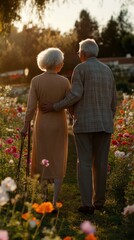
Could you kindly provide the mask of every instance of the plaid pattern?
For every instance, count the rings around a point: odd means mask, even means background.
[[[75,68],[72,75],[72,85],[71,89],[65,98],[59,102],[54,104],[54,109],[57,111],[63,108],[68,107],[73,105],[74,109],[74,132],[76,133],[93,132],[97,132],[104,131],[108,133],[113,133],[113,118],[115,114],[116,108],[116,87],[113,75],[109,67],[98,60],[94,56],[85,62],[78,64]]]

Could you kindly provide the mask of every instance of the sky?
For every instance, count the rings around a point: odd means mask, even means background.
[[[68,32],[72,29],[74,28],[75,21],[80,19],[79,18],[80,13],[83,9],[85,10],[89,13],[92,18],[96,19],[98,23],[100,28],[106,25],[106,24],[111,17],[112,16],[117,17],[120,11],[123,0],[66,0],[64,4],[63,5],[63,0],[58,0],[58,4],[57,5],[57,1],[53,3],[47,4],[43,18],[43,25],[45,28],[50,27],[55,30],[60,30],[62,34],[63,33]],[[37,19],[35,16],[34,10],[32,15],[29,11],[29,7],[26,5],[21,14],[22,15],[22,19],[21,23],[15,24],[21,31],[22,26],[32,19],[35,24],[37,24]],[[126,9],[128,9],[130,20],[131,24],[132,23],[134,22],[134,5],[130,5],[129,8],[127,5]]]

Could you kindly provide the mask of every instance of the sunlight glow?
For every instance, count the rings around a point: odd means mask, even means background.
[[[31,22],[38,25],[38,26],[47,28],[50,27],[53,29],[59,30],[62,32],[60,33],[68,32],[69,30],[74,28],[75,21],[79,19],[79,15],[82,9],[84,9],[89,13],[92,18],[96,19],[98,23],[100,28],[106,25],[107,21],[111,18],[111,16],[117,17],[121,9],[121,4],[122,2],[118,0],[93,0],[95,1],[89,0],[67,0],[63,5],[63,0],[59,0],[57,4],[57,2],[47,4],[45,11],[44,9],[44,14],[42,18],[42,23],[40,22],[39,24],[39,20],[36,13],[35,9],[34,9],[31,14],[31,10],[27,4],[24,9],[23,9],[21,14],[22,18],[21,22],[15,23],[15,27],[16,26],[21,30],[23,26],[24,25]],[[130,17],[130,22],[133,22],[134,14],[134,6],[130,6],[126,8],[128,10]]]

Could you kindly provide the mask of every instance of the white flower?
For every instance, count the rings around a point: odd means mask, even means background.
[[[9,198],[8,194],[4,191],[4,190],[0,185],[0,206],[3,206],[8,202]]]
[[[124,208],[123,213],[124,216],[126,216],[130,214],[134,213],[134,204],[132,205],[128,205],[128,206]]]
[[[132,117],[133,116],[133,112],[129,112],[129,116]]]
[[[31,228],[35,228],[37,224],[36,225],[36,220],[31,220],[30,219],[29,224]]]
[[[13,164],[14,163],[13,159],[10,159],[9,162],[9,164]]]
[[[11,191],[11,192],[15,190],[17,187],[17,186],[15,182],[11,177],[8,177],[4,179],[1,184],[2,188],[6,191]]]
[[[115,157],[119,158],[123,158],[125,156],[125,152],[122,152],[118,150],[114,152]]]

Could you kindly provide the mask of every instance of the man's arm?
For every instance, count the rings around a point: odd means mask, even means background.
[[[58,111],[64,108],[70,107],[71,106],[80,100],[83,94],[83,76],[82,72],[79,71],[79,69],[75,68],[73,73],[72,76],[72,81],[71,79],[72,85],[70,90],[64,99],[58,102],[53,104],[53,109],[56,111]]]

